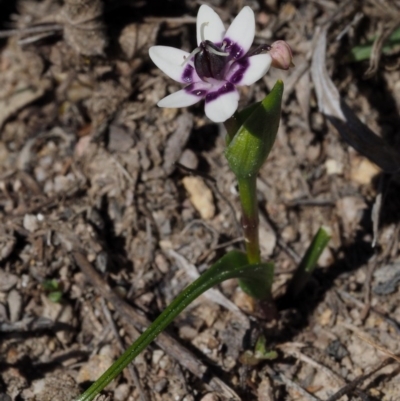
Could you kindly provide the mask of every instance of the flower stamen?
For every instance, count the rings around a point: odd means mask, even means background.
[[[198,47],[192,51],[189,55],[190,56],[185,57],[183,62],[182,62],[181,66],[184,66],[193,56],[199,52],[200,52],[201,48],[199,47]]]
[[[209,24],[209,22],[205,22],[201,24],[200,34],[201,42],[205,42],[205,36],[204,32],[205,26],[208,26]]]
[[[210,46],[207,46],[207,50],[212,53],[216,55],[222,56],[226,57],[229,56],[229,53],[217,51],[217,50]]]

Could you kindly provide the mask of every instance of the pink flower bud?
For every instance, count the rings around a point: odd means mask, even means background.
[[[275,68],[286,70],[294,66],[292,61],[293,57],[291,48],[284,40],[279,40],[271,44],[271,49],[269,53],[272,58],[271,66]]]

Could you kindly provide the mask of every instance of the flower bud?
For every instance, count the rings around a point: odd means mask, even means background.
[[[293,57],[291,48],[284,40],[279,40],[271,44],[271,49],[269,53],[272,59],[271,66],[275,68],[286,70],[294,66],[292,61]]]

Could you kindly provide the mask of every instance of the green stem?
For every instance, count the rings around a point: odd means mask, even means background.
[[[241,222],[244,234],[247,255],[249,264],[256,264],[260,263],[259,230],[259,221],[257,195],[256,184],[257,175],[253,175],[245,178],[238,178],[239,192],[243,215],[242,216]]]

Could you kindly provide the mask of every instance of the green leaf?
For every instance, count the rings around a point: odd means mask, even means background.
[[[268,264],[252,265],[248,265],[246,253],[234,250],[228,253],[215,263],[194,282],[181,292],[148,328],[125,352],[94,384],[79,397],[76,401],[90,401],[103,389],[140,353],[172,322],[174,318],[194,300],[210,288],[228,279],[235,278],[244,278],[251,281],[256,281],[268,275],[265,271],[268,267]]]
[[[363,45],[357,45],[352,48],[350,54],[350,61],[360,62],[361,61],[368,60],[371,56],[373,45],[376,39],[376,36]],[[399,28],[393,32],[386,41],[382,48],[382,54],[389,54],[396,46],[400,45],[400,28]]]
[[[274,275],[274,263],[270,262],[268,263],[262,263],[257,266],[263,267],[255,272],[249,273],[247,277],[239,280],[239,283],[242,290],[254,298],[259,300],[263,300],[271,297],[271,291]]]
[[[47,279],[49,280],[45,280],[42,282],[42,286],[45,291],[55,291],[59,289],[59,282],[55,279]]]
[[[244,121],[234,136],[231,134],[235,127],[233,123],[228,129],[229,138],[225,154],[230,167],[237,177],[245,178],[257,174],[267,157],[275,141],[280,121],[281,105],[283,90],[283,82],[278,80],[270,93],[258,104],[251,106],[235,116],[237,124]]]
[[[240,128],[250,115],[255,111],[257,107],[261,105],[261,100],[260,102],[256,102],[248,106],[240,112],[236,112],[233,116],[224,123],[225,127],[227,131],[226,144],[228,146]]]
[[[266,339],[264,335],[261,335],[257,340],[254,352],[248,350],[243,353],[239,358],[240,362],[247,365],[252,366],[256,366],[261,362],[265,360],[273,360],[277,358],[279,354],[275,350],[271,350],[267,349],[266,343]]]
[[[63,295],[61,291],[53,291],[48,294],[49,301],[50,300],[55,303],[59,303],[61,300]]]
[[[292,278],[287,290],[288,296],[292,298],[296,298],[303,289],[309,280],[317,264],[319,258],[323,251],[327,245],[331,237],[327,230],[321,227],[313,238],[312,242],[308,248],[301,261],[293,277]]]

